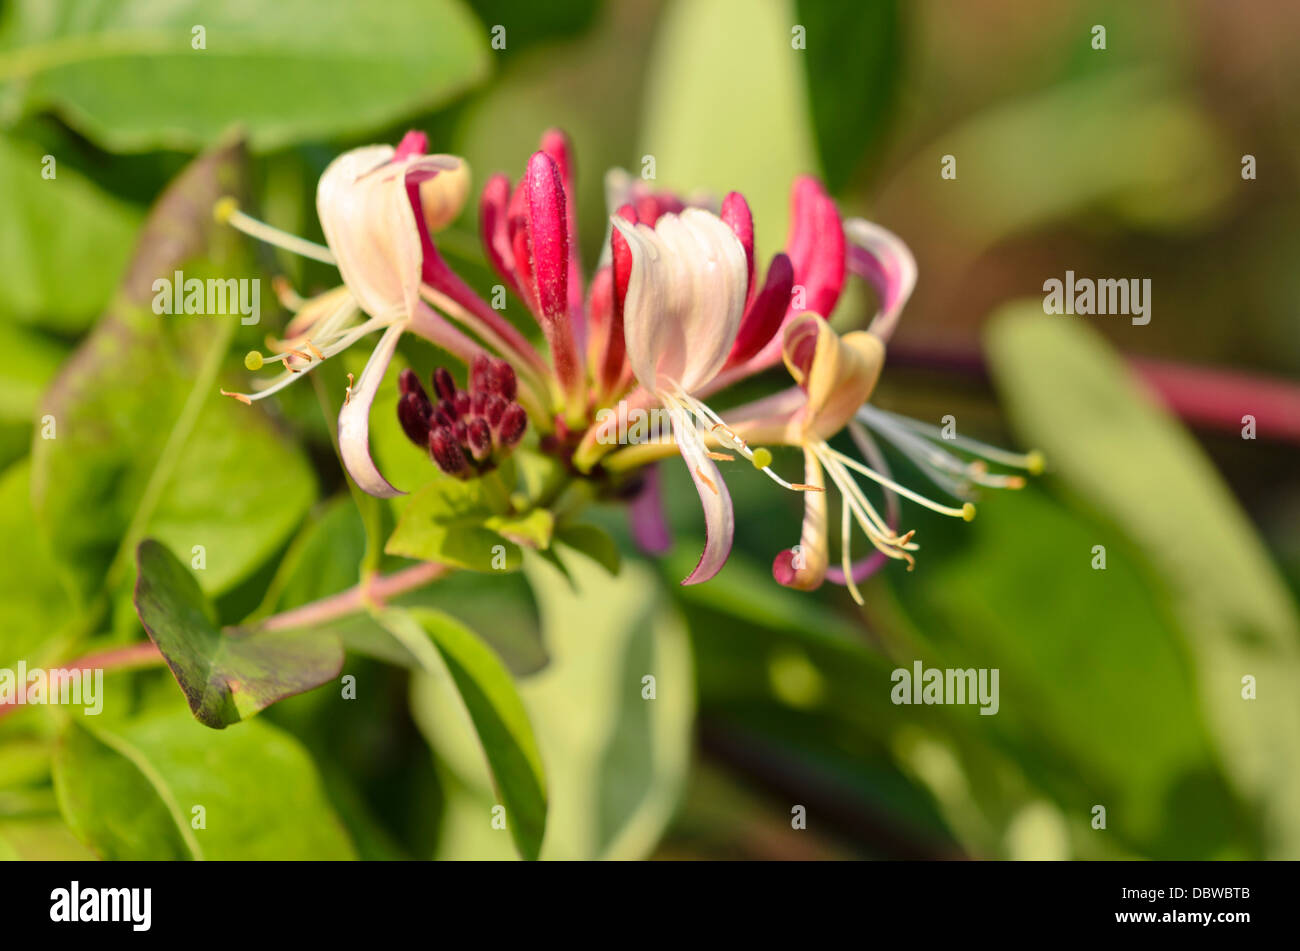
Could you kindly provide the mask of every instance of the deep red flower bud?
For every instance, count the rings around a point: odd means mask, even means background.
[[[494,393],[486,396],[482,414],[490,426],[495,429],[499,424],[505,410],[510,404],[500,396]]]
[[[459,442],[449,428],[439,427],[430,431],[428,438],[428,446],[431,457],[440,470],[449,475],[463,478],[470,473],[469,467]]]
[[[518,403],[512,403],[505,410],[497,429],[499,446],[509,449],[519,443],[523,436],[527,426],[527,414]]]
[[[583,279],[577,233],[577,222],[575,192],[576,171],[572,145],[565,133],[556,129],[549,129],[543,135],[539,147],[555,162],[566,197],[565,209],[566,238],[568,253],[568,269],[567,276],[569,313],[574,322],[581,321],[583,311],[582,307]]]
[[[454,379],[449,371],[442,366],[434,370],[433,379],[434,390],[442,400],[454,400],[456,389]]]
[[[457,443],[463,447],[468,447],[467,426],[465,420],[457,420],[452,424],[451,431]]]
[[[423,447],[427,444],[430,425],[430,416],[427,396],[421,403],[420,394],[409,392],[402,395],[397,403],[397,412],[400,425],[408,438],[418,446]]]
[[[465,391],[457,391],[454,398],[453,403],[457,416],[463,416],[468,415],[471,411],[471,397],[469,393]]]
[[[494,363],[492,376],[493,390],[507,401],[512,401],[516,398],[518,390],[517,376],[509,362],[503,359],[499,359]]]
[[[488,398],[492,395],[482,390],[471,393],[470,412],[469,416],[480,416],[484,413],[487,403]]]
[[[567,315],[569,250],[568,243],[567,208],[563,182],[559,168],[553,158],[544,151],[538,151],[529,159],[524,182],[526,190],[528,231],[532,256],[534,286],[540,315],[549,322],[560,320]]]
[[[438,425],[451,425],[455,420],[459,418],[460,414],[451,400],[441,399],[438,403],[434,412]]]
[[[470,366],[469,381],[469,391],[472,393],[490,391],[493,368],[493,359],[485,353],[480,352],[474,356]]]
[[[487,421],[481,418],[474,418],[467,424],[467,438],[468,446],[473,457],[476,462],[481,462],[485,460],[491,455],[492,449],[491,433]]]

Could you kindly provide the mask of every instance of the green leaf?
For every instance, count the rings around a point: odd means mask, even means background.
[[[27,861],[91,861],[97,857],[81,844],[60,818],[30,818],[18,820],[0,820],[0,860]]]
[[[759,251],[767,255],[780,248],[787,230],[789,189],[794,176],[817,170],[810,123],[801,93],[803,60],[819,53],[792,49],[793,10],[788,2],[754,3],[743,0],[671,0],[662,14],[645,85],[648,94],[640,153],[654,156],[659,184],[689,193],[705,188],[721,195],[732,189],[742,191],[753,210]]]
[[[67,348],[31,330],[15,324],[0,322],[0,352],[4,352],[6,362],[4,375],[0,377],[0,423],[23,423],[25,430],[38,421],[35,413],[42,392],[52,378],[67,355]],[[0,276],[1,287],[4,277]]]
[[[114,198],[67,165],[54,164],[54,178],[42,177],[45,157],[40,151],[0,134],[0,188],[7,197],[5,214],[0,219],[0,318],[11,318],[63,332],[83,331],[107,303],[127,263],[140,216],[138,210]]]
[[[561,543],[580,552],[602,566],[611,575],[618,575],[621,565],[621,556],[616,544],[609,534],[597,526],[584,523],[572,523],[563,525],[556,530],[555,539]]]
[[[1024,440],[1042,448],[1053,471],[1074,494],[1104,514],[1136,544],[1187,640],[1205,715],[1233,786],[1259,811],[1273,857],[1300,857],[1300,695],[1290,686],[1300,680],[1300,619],[1283,583],[1231,492],[1184,428],[1154,403],[1100,337],[1080,322],[1044,316],[1038,302],[1010,306],[998,316],[988,335],[989,356],[1013,419]],[[1243,699],[1243,677],[1257,679],[1257,699]]]
[[[679,617],[671,610],[654,575],[639,564],[629,563],[615,580],[587,558],[570,555],[565,561],[579,591],[566,584],[558,568],[532,556],[524,568],[538,601],[551,661],[540,673],[522,680],[518,689],[547,768],[549,809],[543,859],[642,858],[654,847],[677,806],[689,767],[695,693],[690,653]],[[489,776],[456,716],[456,697],[445,682],[426,676],[416,680],[411,704],[416,721],[433,747],[464,785],[463,795],[449,803],[442,857],[506,856],[499,834],[491,831],[487,810],[491,807]],[[646,675],[655,677],[655,699],[645,699]]]
[[[486,33],[456,0],[392,0],[380,5],[331,0],[283,0],[272,5],[221,0],[182,0],[162,6],[144,0],[21,0],[9,6],[0,42],[0,98],[10,112],[53,108],[84,134],[109,150],[192,149],[210,145],[235,124],[244,126],[254,148],[268,151],[298,141],[378,130],[408,115],[431,109],[475,84],[488,73]]]
[[[488,526],[489,521],[500,518],[503,498],[499,483],[491,477],[465,481],[447,477],[435,479],[414,495],[403,511],[396,528],[384,549],[389,554],[442,563],[475,571],[518,570],[522,559],[519,547]],[[536,536],[539,526],[525,524],[524,529]]]
[[[239,190],[242,150],[232,146],[199,159],[167,190],[154,208],[116,303],[55,379],[38,411],[54,418],[56,438],[36,440],[33,453],[33,504],[51,549],[81,600],[129,581],[135,545],[147,534],[186,554],[201,545],[205,564],[199,583],[212,595],[232,588],[278,548],[308,510],[315,495],[315,479],[303,454],[280,434],[259,410],[219,396],[220,376],[239,319],[229,316],[159,316],[152,311],[153,281],[180,270],[189,278],[248,274],[248,263],[235,251],[244,247],[238,236],[214,223],[210,211],[216,197]]]
[[[503,516],[494,516],[486,520],[485,527],[518,546],[536,549],[545,549],[549,547],[554,533],[555,519],[550,510],[538,508],[521,515]]]
[[[217,626],[213,611],[191,573],[160,543],[148,539],[139,546],[135,602],[142,624],[165,658],[177,680],[196,719],[210,727],[220,728],[250,717],[279,700],[307,691],[339,676],[345,655],[337,637],[312,631],[223,632]]]
[[[76,834],[104,858],[153,860],[183,858],[270,860],[345,859],[354,857],[353,847],[326,799],[313,762],[295,739],[260,720],[230,731],[213,731],[198,725],[185,711],[161,711],[110,727],[73,716],[64,727],[55,756],[54,783],[63,814]]]
[[[875,0],[859,3],[843,3],[836,0],[797,0],[795,22],[806,29],[806,50],[800,56],[807,82],[808,98],[818,149],[828,185],[833,192],[841,190],[861,167],[868,151],[879,142],[894,106],[900,80],[904,73],[901,57],[903,42],[899,5],[893,0]]]
[[[30,503],[30,461],[22,460],[0,474],[0,536],[6,540],[6,570],[0,573],[0,667],[11,667],[21,658],[33,663],[41,656],[40,649],[55,639],[56,632],[72,615],[67,595],[59,583],[55,565],[44,545],[33,518]]]
[[[417,609],[408,611],[389,611],[380,616],[382,623],[418,657],[429,678],[441,679],[445,688],[454,687],[476,735],[506,813],[505,820],[520,854],[526,859],[537,859],[541,850],[547,815],[546,781],[530,721],[510,675],[497,655],[469,630],[448,615],[429,610]],[[490,824],[491,815],[482,816],[485,826]],[[457,718],[464,725],[465,716]]]

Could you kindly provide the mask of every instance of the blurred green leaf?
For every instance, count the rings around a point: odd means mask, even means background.
[[[895,0],[871,0],[849,4],[834,0],[796,0],[796,23],[806,29],[806,48],[801,57],[818,150],[827,183],[832,192],[842,190],[864,163],[868,153],[879,141],[896,100],[899,84],[904,74],[901,60],[903,42],[900,10]]]
[[[578,590],[571,589],[558,568],[537,557],[527,558],[525,570],[537,598],[552,659],[542,671],[519,682],[519,692],[534,729],[548,776],[549,809],[543,859],[637,858],[646,856],[660,837],[682,793],[690,757],[694,688],[690,655],[680,620],[669,606],[654,575],[640,565],[626,564],[617,579],[586,557],[568,555],[564,560]],[[456,715],[456,700],[446,683],[423,676],[415,682],[411,706],[418,725],[466,788],[449,802],[441,854],[446,857],[504,857],[505,851],[489,824],[490,786],[479,753],[465,740],[464,717]],[[649,675],[654,678],[654,699],[645,696]]]
[[[91,861],[97,857],[78,841],[61,819],[56,818],[29,818],[17,820],[0,820],[0,860],[27,861]]]
[[[250,0],[182,0],[163,6],[144,0],[19,0],[9,6],[0,37],[0,98],[9,115],[52,107],[82,132],[109,150],[194,149],[211,145],[234,125],[244,127],[254,148],[268,151],[298,141],[376,130],[403,117],[439,105],[483,79],[488,69],[487,34],[457,0],[391,0],[383,4],[360,4],[337,0],[284,0],[270,5]]]
[[[1153,229],[1182,227],[1213,214],[1227,198],[1230,179],[1223,171],[1229,163],[1209,115],[1169,81],[1151,72],[1129,71],[1078,79],[995,106],[962,123],[921,152],[899,181],[921,206],[935,205],[930,213],[965,237],[989,244],[1100,208],[1133,225]],[[956,158],[956,179],[940,182],[940,159],[947,154]],[[1115,142],[1129,143],[1123,150],[1112,147]]]
[[[30,462],[25,459],[7,469],[0,477],[0,536],[6,540],[6,570],[0,573],[0,667],[11,667],[19,659],[36,662],[40,647],[51,640],[73,613],[66,594],[59,582],[57,572],[34,521],[30,501]]]
[[[817,171],[800,72],[804,58],[820,53],[792,49],[793,10],[787,2],[752,3],[745,0],[669,0],[660,20],[646,82],[647,100],[640,152],[655,159],[656,186],[675,188],[687,194],[706,188],[720,197],[732,189],[742,191],[754,212],[758,249],[768,255],[785,243],[788,192],[795,175]]]
[[[908,620],[893,619],[890,655],[901,668],[921,659],[927,668],[999,670],[999,705],[995,716],[956,708],[982,742],[1006,751],[1037,794],[1058,804],[1080,836],[1075,857],[1099,859],[1118,844],[1139,855],[1167,858],[1248,858],[1256,839],[1243,806],[1232,797],[1218,767],[1193,679],[1182,657],[1180,632],[1149,585],[1139,558],[1119,532],[1073,512],[1035,487],[989,496],[975,522],[946,538],[940,525],[908,520],[925,541],[917,571],[888,579]],[[1102,842],[1087,825],[1096,802],[1107,806],[1109,836]],[[1009,827],[992,842],[999,854],[1012,857]],[[1107,570],[1092,569],[1093,545],[1105,546]],[[879,612],[887,596],[882,583],[871,592]],[[1014,822],[1014,809],[994,822]]]
[[[601,527],[583,523],[569,523],[557,528],[556,539],[565,545],[585,555],[603,567],[611,575],[618,575],[621,565],[621,555],[615,542]]]
[[[5,214],[0,217],[0,317],[36,324],[62,332],[83,331],[107,303],[127,263],[140,218],[137,209],[112,197],[69,166],[53,164],[54,178],[44,178],[45,158],[39,150],[0,134],[0,188],[7,197]]]
[[[165,193],[152,212],[116,303],[48,389],[39,411],[55,418],[56,438],[36,440],[33,456],[33,500],[39,522],[61,567],[82,599],[91,597],[106,581],[111,588],[129,580],[135,544],[147,534],[186,554],[202,545],[206,565],[198,580],[209,595],[229,589],[278,548],[308,510],[315,496],[315,480],[306,459],[258,410],[219,396],[219,378],[238,317],[161,316],[152,312],[153,281],[181,269],[186,277],[239,274],[236,236],[213,223],[210,210],[217,196],[239,190],[241,151],[232,146],[198,159]]]
[[[72,829],[103,857],[129,859],[188,858],[266,860],[345,859],[354,857],[352,845],[326,800],[312,760],[293,737],[259,720],[231,731],[214,731],[199,725],[185,711],[163,711],[109,727],[72,717],[64,728],[55,757],[55,785],[61,808]]]
[[[540,857],[547,816],[546,780],[530,721],[510,674],[496,654],[468,629],[447,615],[429,610],[414,609],[407,611],[387,611],[379,619],[420,661],[427,677],[442,680],[445,689],[453,688],[463,704],[464,715],[455,719],[462,724],[467,715],[505,809],[505,822],[522,857],[532,860]],[[486,825],[492,817],[484,815]]]
[[[196,719],[210,727],[222,728],[250,717],[275,702],[316,687],[337,677],[344,663],[343,647],[335,636],[313,630],[252,632],[219,629],[214,612],[192,574],[162,545],[148,538],[139,547],[135,602],[142,624],[170,666]]]
[[[1167,607],[1184,631],[1205,714],[1231,784],[1260,815],[1273,857],[1300,857],[1300,696],[1290,686],[1300,680],[1296,606],[1230,491],[1183,427],[1153,403],[1102,339],[1079,322],[1043,316],[1039,302],[1011,305],[998,315],[988,334],[989,355],[1013,420],[1025,441],[1042,447],[1053,470],[1074,494],[1104,514],[1138,546]],[[1243,699],[1243,677],[1257,681],[1257,699]]]

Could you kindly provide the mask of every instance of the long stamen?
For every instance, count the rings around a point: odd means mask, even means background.
[[[706,425],[717,440],[726,448],[746,458],[756,468],[782,487],[794,491],[823,491],[820,487],[799,483],[789,483],[770,469],[771,453],[765,449],[753,450],[729,427],[725,423],[720,416],[703,402],[683,392],[679,392],[671,398],[683,405]]]
[[[943,432],[939,427],[873,407],[868,404],[860,409],[858,415],[866,422],[885,417],[906,428],[925,435],[933,439],[942,439],[973,454],[997,463],[1026,470],[1035,475],[1041,474],[1044,468],[1044,459],[1042,453],[1036,450],[1026,453],[1013,453],[968,437],[958,434],[945,438]]]
[[[841,463],[875,481],[892,489],[900,495],[941,514],[962,518],[966,521],[971,521],[975,515],[975,506],[968,501],[959,508],[941,505],[877,473],[856,460],[828,447],[828,452]]]
[[[847,588],[855,601],[859,605],[864,605],[864,600],[858,589],[853,576],[850,550],[851,538],[851,510],[847,498],[842,496],[841,501],[841,562]]]
[[[225,196],[217,201],[212,209],[217,222],[229,224],[249,236],[305,257],[329,264],[337,264],[334,256],[328,248],[281,230],[255,219],[239,210],[237,199],[231,196]]]
[[[257,354],[262,364],[283,361],[287,370],[275,378],[265,387],[251,394],[229,392],[222,390],[222,394],[249,403],[262,399],[286,387],[300,376],[316,368],[328,358],[347,348],[358,340],[377,329],[388,325],[390,321],[371,318],[348,333],[338,338],[318,351],[321,355],[318,360],[303,351],[291,350],[267,357]],[[290,358],[307,360],[303,366],[293,366],[288,362]],[[250,364],[251,353],[246,360],[246,366]]]
[[[813,447],[844,496],[850,501],[864,531],[875,547],[890,554],[882,545],[892,549],[914,551],[919,549],[919,545],[911,541],[915,531],[910,531],[900,536],[887,525],[848,471],[830,454],[829,446],[825,442]]]

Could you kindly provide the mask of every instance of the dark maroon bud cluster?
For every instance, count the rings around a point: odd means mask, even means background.
[[[432,376],[433,400],[413,370],[404,369],[399,378],[400,395],[397,410],[402,429],[411,441],[428,450],[432,459],[444,473],[468,480],[491,470],[521,441],[527,426],[526,412],[516,401],[517,378],[509,362],[480,353],[470,364],[469,391],[457,389],[454,379],[446,368],[439,367]]]

